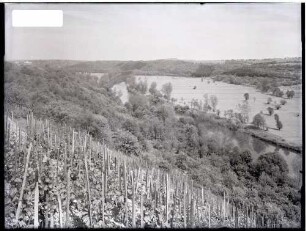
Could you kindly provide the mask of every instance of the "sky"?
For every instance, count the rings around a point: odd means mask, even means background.
[[[301,8],[299,3],[248,3],[212,4],[196,4],[6,4],[6,39],[5,60],[12,60],[55,59],[76,60],[150,60],[171,58],[193,60],[257,59],[268,58],[301,57],[302,48],[301,39]],[[49,9],[63,10],[64,14],[63,27],[54,28],[26,27],[28,28],[12,27],[11,14],[12,9],[38,9],[45,10]]]

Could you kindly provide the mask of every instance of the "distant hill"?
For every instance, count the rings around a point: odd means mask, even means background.
[[[74,73],[107,73],[112,75],[112,79],[116,76],[121,76],[120,79],[122,79],[122,75],[166,75],[192,77],[217,77],[217,80],[230,82],[229,78],[240,78],[240,80],[233,81],[241,84],[250,83],[250,76],[253,82],[255,81],[260,82],[264,78],[268,78],[272,81],[279,79],[279,83],[284,82],[284,85],[293,85],[301,82],[302,68],[302,59],[298,57],[296,58],[259,59],[237,60],[228,60],[206,61],[168,59],[164,59],[148,61],[86,61],[60,60],[47,60],[21,61],[13,62],[18,65],[30,65],[43,70],[46,68],[61,69]]]
[[[285,59],[274,59],[252,60],[236,60],[214,61],[190,61],[171,59],[148,61],[91,61],[75,63],[66,66],[69,70],[79,72],[114,72],[131,71],[135,74],[158,75],[198,76],[210,76],[223,74],[226,75],[249,76],[280,78],[301,78],[302,58],[287,58]]]

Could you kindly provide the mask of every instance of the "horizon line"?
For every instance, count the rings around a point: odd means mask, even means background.
[[[302,56],[288,56],[284,57],[277,57],[257,58],[243,58],[223,59],[188,59],[170,58],[166,58],[148,59],[144,60],[128,59],[101,59],[97,60],[91,59],[86,60],[85,58],[84,60],[78,59],[58,59],[54,58],[48,59],[15,59],[3,60],[6,62],[27,61],[65,61],[92,62],[107,61],[111,61],[116,62],[114,61],[121,62],[139,62],[160,61],[164,60],[183,61],[191,62],[193,61],[197,62],[222,61],[244,60],[260,60],[281,59],[287,59],[302,58]]]

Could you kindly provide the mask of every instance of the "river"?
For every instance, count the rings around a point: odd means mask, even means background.
[[[229,109],[237,110],[237,105],[244,100],[243,93],[249,93],[250,97],[249,101],[250,107],[250,118],[261,111],[267,109],[266,101],[268,97],[272,98],[273,102],[281,100],[279,98],[266,95],[259,92],[254,88],[245,86],[229,84],[221,82],[214,82],[209,79],[194,78],[165,76],[137,76],[135,81],[147,81],[149,87],[152,82],[156,82],[159,91],[164,83],[171,82],[173,88],[172,97],[176,99],[178,104],[187,104],[193,99],[204,100],[203,95],[205,94],[218,96],[218,103],[217,108],[222,112]],[[216,130],[208,126],[208,133],[223,146],[227,143],[238,147],[242,150],[248,150],[252,153],[253,162],[257,160],[259,156],[265,153],[277,151],[287,162],[289,170],[290,177],[301,177],[299,172],[302,168],[302,159],[301,155],[295,152],[284,149],[251,136],[244,133],[232,132],[228,130]],[[283,121],[284,127],[281,131],[272,128],[268,131],[280,136],[288,141],[302,144],[302,123],[301,118],[295,117],[296,113],[301,113],[301,95],[298,91],[295,98],[291,100],[287,100],[287,104],[277,112]],[[114,86],[113,90],[121,93],[121,101],[124,103],[128,101],[128,95],[126,83],[123,82]],[[275,126],[274,116],[265,115],[266,122],[271,127]]]

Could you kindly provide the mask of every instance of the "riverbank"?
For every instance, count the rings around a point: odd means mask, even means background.
[[[264,141],[278,146],[289,150],[292,151],[294,151],[300,154],[302,153],[302,146],[287,141],[281,137],[273,134],[269,132],[258,129],[256,129],[250,128],[246,126],[242,128],[241,131],[259,139]]]

